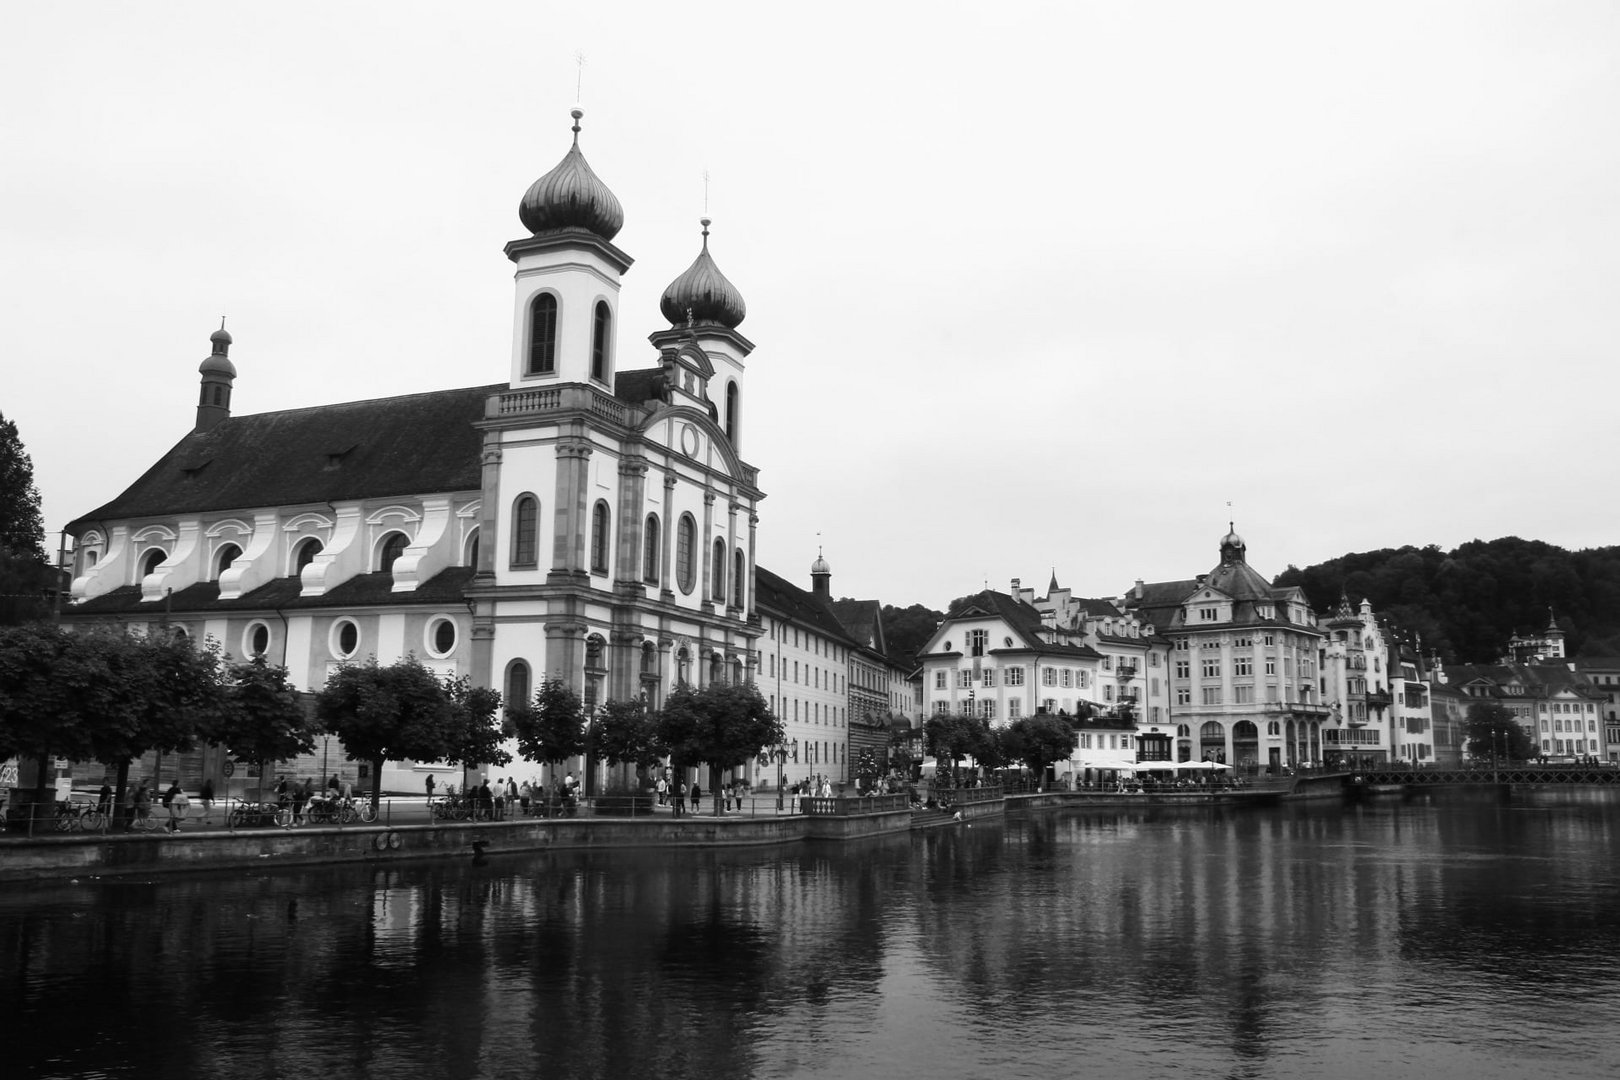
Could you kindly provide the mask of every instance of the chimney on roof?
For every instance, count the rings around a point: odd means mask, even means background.
[[[1145,588],[1143,579],[1138,578],[1135,582],[1132,592],[1133,597],[1137,599],[1141,599],[1145,593]]]

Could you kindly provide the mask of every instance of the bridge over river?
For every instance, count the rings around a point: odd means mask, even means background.
[[[1598,763],[1589,765],[1559,764],[1542,765],[1531,762],[1510,762],[1499,764],[1455,769],[1415,768],[1372,768],[1344,774],[1346,785],[1361,787],[1403,786],[1417,788],[1452,786],[1512,785],[1620,785],[1620,768],[1612,764]]]

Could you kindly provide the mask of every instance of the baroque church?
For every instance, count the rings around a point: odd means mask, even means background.
[[[746,304],[709,255],[706,217],[697,258],[664,290],[659,304],[669,328],[651,334],[655,363],[632,367],[619,336],[621,281],[633,259],[613,243],[624,221],[620,203],[582,156],[577,108],[571,145],[559,164],[529,186],[518,208],[524,233],[503,249],[515,268],[510,361],[502,381],[468,388],[251,415],[233,414],[232,337],[221,327],[204,362],[194,429],[116,498],[69,524],[77,543],[69,621],[117,621],[215,639],[233,661],[258,656],[285,667],[298,688],[316,691],[342,662],[416,656],[433,670],[499,689],[507,700],[526,700],[541,679],[558,676],[590,704],[639,698],[655,709],[676,684],[757,679],[763,626],[755,603],[758,470],[743,457],[747,423],[746,366],[754,345],[739,332]],[[419,791],[431,763],[389,763],[383,789]],[[827,744],[820,773],[843,757],[826,730],[804,729],[786,714],[792,740]],[[829,724],[849,718],[829,702]]]

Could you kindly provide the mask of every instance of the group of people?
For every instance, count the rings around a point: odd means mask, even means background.
[[[466,792],[466,797],[491,820],[500,820],[515,812],[525,816],[549,812],[546,787],[543,782],[525,779],[520,785],[514,778],[496,780],[493,786],[487,778]],[[556,795],[561,809],[566,813],[578,804],[579,781],[570,771],[562,782],[558,782]],[[433,775],[429,774],[424,781],[425,792],[431,801],[438,786]],[[456,796],[455,785],[444,785],[443,796],[449,798]]]
[[[164,830],[171,833],[178,833],[189,812],[191,799],[176,781],[158,797],[166,815]],[[130,797],[135,821],[144,827],[151,822],[152,812],[151,808],[153,787],[149,787],[147,780],[141,779]],[[203,813],[200,823],[206,824],[214,803],[214,788],[211,780],[204,780],[199,790],[199,800]],[[98,792],[97,809],[105,817],[111,814],[113,798],[112,788],[105,780]]]
[[[653,781],[657,806],[669,806],[677,816],[689,807],[693,814],[699,810],[704,794],[701,782],[695,780],[689,787],[683,778],[672,779],[666,775],[661,775]],[[744,799],[749,793],[747,782],[740,778],[729,784],[722,784],[719,792],[724,811],[742,808]]]

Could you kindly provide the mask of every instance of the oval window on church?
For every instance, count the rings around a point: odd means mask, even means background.
[[[426,644],[429,652],[436,658],[444,658],[450,655],[455,649],[458,637],[456,624],[451,618],[441,616],[430,621],[427,630]]]
[[[243,651],[250,659],[264,656],[268,652],[270,641],[270,632],[267,624],[256,621],[248,626],[244,634],[243,643]]]
[[[333,654],[343,660],[352,657],[358,648],[360,636],[357,624],[351,620],[342,619],[333,626],[330,647]]]

